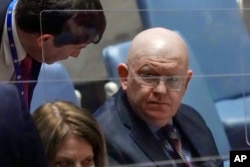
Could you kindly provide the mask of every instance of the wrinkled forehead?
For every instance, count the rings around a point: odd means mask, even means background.
[[[163,45],[153,45],[145,47],[141,47],[138,49],[132,50],[129,54],[128,62],[129,66],[132,66],[138,68],[147,64],[153,67],[166,67],[177,68],[179,65],[179,68],[184,67],[182,68],[187,68],[188,64],[187,58],[188,56],[186,51],[182,49],[178,48],[170,48],[166,47]]]
[[[176,59],[174,58],[170,59],[152,58],[148,58],[140,57],[142,58],[138,59],[137,60],[133,66],[134,71],[138,72],[139,73],[143,72],[144,73],[153,73],[159,75],[181,75],[186,73],[187,69],[185,65],[183,65],[184,61],[183,63],[181,59]]]

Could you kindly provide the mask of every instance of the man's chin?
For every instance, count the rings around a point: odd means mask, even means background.
[[[50,64],[48,65],[55,63],[55,61],[49,60],[44,60],[43,63]]]
[[[147,122],[153,126],[157,127],[161,127],[167,124],[168,122],[171,118],[171,116],[168,116],[168,117],[165,115],[154,115],[150,114],[152,115],[148,115],[146,119],[146,123]]]
[[[164,117],[165,117],[166,113],[166,110],[147,110],[147,114],[146,112],[147,117],[155,119],[160,119]]]

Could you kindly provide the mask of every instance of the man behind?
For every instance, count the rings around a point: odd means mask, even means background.
[[[136,36],[133,40],[127,56],[126,64],[119,64],[117,68],[120,80],[121,87],[117,93],[106,101],[102,107],[96,111],[94,115],[104,132],[106,139],[111,164],[136,164],[140,163],[140,165],[175,167],[179,166],[194,167],[223,167],[222,161],[211,159],[206,161],[201,157],[216,156],[219,154],[212,135],[209,129],[202,118],[197,111],[190,107],[181,103],[190,79],[192,75],[192,71],[188,69],[188,49],[183,39],[177,33],[164,28],[158,27],[143,31]],[[177,150],[173,143],[173,136],[181,142],[181,151]],[[174,132],[169,131],[173,126]]]
[[[0,3],[0,72],[0,82],[19,81],[18,88],[27,109],[28,108],[32,97],[33,91],[40,69],[41,63],[44,62],[49,64],[72,57],[77,57],[82,49],[91,43],[98,43],[101,39],[106,26],[106,21],[102,6],[99,0],[12,0],[1,0]],[[33,81],[27,86],[26,82],[22,82],[25,80]]]

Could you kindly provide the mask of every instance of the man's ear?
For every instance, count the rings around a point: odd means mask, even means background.
[[[53,41],[54,37],[53,35],[49,34],[44,34],[40,36],[36,39],[36,41],[38,46],[41,47],[46,43],[49,42]]]
[[[192,70],[188,70],[187,75],[187,80],[185,84],[185,91],[187,89],[188,85],[193,73]]]
[[[121,86],[124,91],[128,90],[127,89],[127,82],[128,72],[128,68],[126,64],[122,63],[121,63],[117,66],[117,70]]]

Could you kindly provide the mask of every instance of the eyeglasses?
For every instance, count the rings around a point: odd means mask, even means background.
[[[163,81],[165,85],[168,89],[173,90],[179,91],[183,89],[186,78],[185,76],[158,76],[146,75],[142,74],[144,75],[139,75],[136,78],[139,84],[144,87],[152,88],[156,88],[160,82],[161,81]]]

